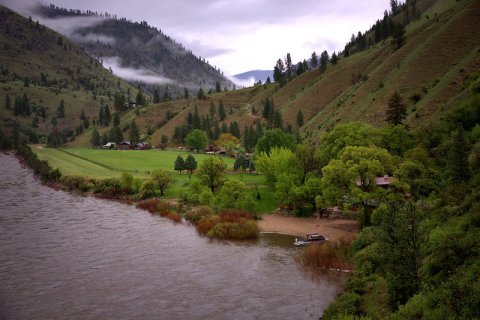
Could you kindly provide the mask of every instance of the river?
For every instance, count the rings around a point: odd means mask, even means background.
[[[194,228],[185,223],[177,224],[129,205],[71,194],[41,185],[33,176],[30,170],[25,168],[12,155],[0,154],[0,319],[317,319],[341,288],[342,276],[329,275],[314,282],[298,268],[293,259],[297,249],[293,248],[291,237],[263,234],[257,242],[234,242],[210,240],[198,236]]]

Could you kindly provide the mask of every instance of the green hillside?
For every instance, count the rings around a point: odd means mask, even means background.
[[[123,93],[129,100],[134,100],[138,90],[124,81],[113,75],[81,48],[63,36],[4,7],[0,7],[0,126],[7,133],[16,127],[20,129],[21,137],[33,141],[46,141],[46,136],[53,132],[63,132],[69,141],[82,131],[90,128],[99,114],[100,107],[108,106],[111,113],[115,113],[113,99],[115,94]],[[64,116],[58,109],[63,100]],[[28,98],[28,103],[24,102],[24,97]]]

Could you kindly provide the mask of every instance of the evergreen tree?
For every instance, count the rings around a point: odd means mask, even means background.
[[[240,132],[238,124],[236,121],[232,121],[234,122],[230,123],[229,133],[238,138],[240,138]]]
[[[118,112],[120,112],[126,109],[125,105],[126,103],[126,98],[124,94],[122,93],[115,93],[114,98],[114,109]]]
[[[109,125],[111,121],[111,116],[110,111],[108,105],[105,105],[104,110],[104,124],[105,126],[109,126]]]
[[[325,72],[327,67],[327,65],[329,61],[329,56],[327,50],[323,51],[320,57],[320,68],[321,72]]]
[[[314,51],[311,56],[311,65],[312,69],[313,69],[317,68],[318,64],[318,60],[316,52]]]
[[[58,118],[65,118],[65,108],[64,101],[63,99],[61,100],[56,112]]]
[[[95,126],[92,132],[91,140],[90,141],[93,147],[96,147],[101,145],[101,140],[100,136],[96,127]]]
[[[338,58],[336,53],[334,51],[331,57],[330,62],[332,65],[336,65],[338,61]]]
[[[164,150],[166,149],[168,142],[168,137],[165,135],[163,135],[161,136],[160,147],[163,151]]]
[[[189,92],[187,88],[184,88],[184,99],[188,100],[189,98]]]
[[[105,108],[101,107],[99,109],[98,121],[99,125],[104,126],[105,126],[104,113],[104,109]]]
[[[197,166],[197,162],[194,157],[190,154],[189,154],[186,159],[185,162],[185,170],[187,170],[191,176],[194,170],[196,170]]]
[[[182,156],[180,155],[178,155],[175,161],[174,165],[174,169],[175,171],[179,171],[180,175],[183,170],[186,170],[186,165],[184,160]]]
[[[159,92],[157,88],[154,89],[153,98],[153,103],[159,103],[160,101],[160,96]]]
[[[270,100],[267,96],[264,101],[263,111],[262,112],[262,116],[263,118],[267,119],[270,111]]]
[[[307,62],[305,58],[302,63],[302,65],[304,72],[308,71],[309,69],[308,63]]]
[[[214,118],[216,113],[216,109],[215,105],[213,101],[211,101],[209,110],[209,114],[211,118]]]
[[[142,91],[140,88],[136,96],[136,105],[138,106],[142,106],[146,105],[146,101]]]
[[[273,101],[273,99],[272,97],[270,104],[269,112],[267,117],[267,121],[269,128],[272,128],[274,124],[275,119],[275,115],[276,113]]]
[[[198,112],[198,108],[196,104],[194,107],[194,112],[192,120],[192,127],[195,129],[200,129],[201,127],[201,122],[200,117]]]
[[[226,114],[223,103],[223,100],[220,100],[219,107],[219,117],[220,121],[221,121],[225,120],[226,116]]]
[[[220,93],[222,91],[221,88],[219,81],[216,81],[215,87],[215,91],[218,93]]]
[[[118,127],[120,124],[120,117],[118,112],[117,111],[114,115],[113,121],[113,125],[114,127]]]
[[[281,113],[277,110],[274,115],[273,128],[283,129],[283,121]]]
[[[206,99],[206,98],[203,88],[199,88],[199,89],[197,93],[197,98],[200,100]]]
[[[284,75],[285,67],[282,60],[280,59],[278,59],[276,64],[274,68],[273,77],[275,82],[278,82],[282,87],[285,83],[285,77]]]
[[[102,136],[102,140],[101,140],[103,145],[107,144],[109,142],[109,138],[107,133],[105,132]]]
[[[11,99],[9,94],[7,92],[5,99],[5,107],[6,109],[10,109],[11,107]]]
[[[301,110],[300,109],[297,113],[296,118],[297,127],[300,128],[304,125],[304,118],[303,114]]]
[[[266,80],[266,84],[270,84],[271,82],[270,76],[268,76]]]
[[[395,91],[389,99],[388,104],[387,113],[387,117],[386,121],[391,124],[395,125],[402,124],[402,121],[405,119],[407,111],[406,106],[403,102],[402,98],[398,92],[399,91]]]
[[[394,25],[393,42],[394,43],[397,50],[403,46],[405,42],[405,27],[404,27],[400,25]]]
[[[138,127],[135,121],[136,120],[132,120],[130,126],[130,130],[129,139],[132,145],[133,144],[137,144],[139,141],[140,143],[140,135]]]
[[[287,53],[285,60],[285,66],[287,81],[289,81],[292,77],[292,62],[290,53]]]

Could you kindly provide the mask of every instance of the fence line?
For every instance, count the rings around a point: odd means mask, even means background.
[[[107,169],[112,171],[130,173],[142,174],[146,174],[149,175],[150,171],[134,169],[120,168],[116,168],[84,157],[67,151],[67,150],[56,148],[56,149],[69,155],[80,159],[89,162]]]

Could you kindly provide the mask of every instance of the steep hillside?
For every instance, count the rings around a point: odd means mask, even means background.
[[[112,115],[114,111],[113,99],[115,94],[122,93],[134,100],[138,90],[103,68],[100,63],[71,41],[37,22],[31,21],[4,7],[0,7],[0,127],[9,132],[16,128],[32,141],[45,141],[47,135],[52,132],[61,133],[70,140],[90,126],[99,114],[100,107],[108,106]]]
[[[129,74],[119,71],[118,75],[127,79],[154,85],[163,85],[167,84],[171,87],[170,92],[175,89],[181,88],[180,94],[183,94],[183,87],[187,87],[196,93],[200,87],[207,91],[215,88],[218,81],[221,88],[233,88],[233,83],[226,79],[219,70],[208,64],[205,60],[198,57],[158,29],[150,26],[145,21],[135,22],[106,15],[99,16],[95,13],[76,10],[69,10],[51,6],[39,6],[37,10],[40,15],[53,21],[73,22],[77,18],[90,17],[90,23],[76,26],[70,31],[69,37],[78,44],[84,46],[88,53],[103,61],[106,66],[111,66],[114,71],[127,69]]]
[[[172,140],[176,128],[187,123],[188,113],[194,113],[196,105],[199,115],[208,115],[212,102],[218,110],[221,101],[228,113],[223,122],[216,116],[213,126],[226,127],[236,120],[242,134],[245,126],[260,122],[266,127],[266,121],[261,117],[265,98],[272,98],[276,109],[281,112],[285,128],[289,125],[293,130],[297,129],[296,119],[298,112],[302,112],[305,124],[299,129],[303,136],[312,136],[332,128],[335,124],[356,121],[363,121],[378,126],[386,125],[386,112],[388,100],[395,91],[399,92],[408,108],[406,124],[413,128],[432,123],[444,116],[446,110],[455,108],[463,97],[464,83],[470,74],[480,69],[480,34],[474,30],[480,30],[480,2],[472,0],[457,1],[451,0],[422,0],[416,2],[421,17],[406,26],[405,43],[398,50],[391,37],[359,52],[351,53],[347,58],[343,52],[336,64],[328,64],[324,72],[318,68],[302,73],[281,87],[277,82],[235,91],[208,95],[206,100],[181,100],[150,106],[141,110],[139,120],[143,125],[144,132],[149,128],[153,131],[152,142],[156,146],[164,134]],[[393,18],[402,21],[405,17],[400,14]]]

